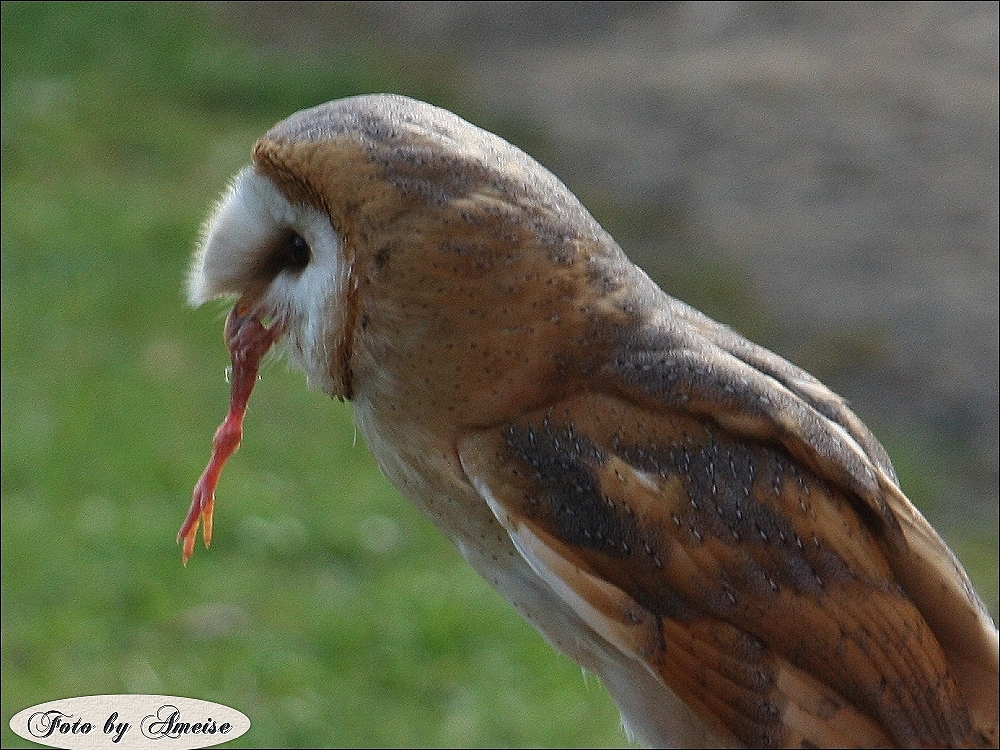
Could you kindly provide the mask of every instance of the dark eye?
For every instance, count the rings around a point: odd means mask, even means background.
[[[260,265],[255,269],[260,279],[268,283],[281,273],[286,272],[297,274],[304,270],[311,260],[311,248],[304,238],[289,228],[285,233],[276,238],[275,242],[260,259]]]
[[[299,234],[292,232],[287,242],[287,246],[285,250],[286,256],[283,260],[283,265],[284,269],[296,271],[302,270],[307,266],[311,259],[311,250],[309,245]]]

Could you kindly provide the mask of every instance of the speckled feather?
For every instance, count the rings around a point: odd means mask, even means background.
[[[290,207],[330,221],[339,254],[330,292],[311,302],[276,293],[275,242],[254,240],[255,250],[227,239],[226,202],[209,225],[190,280],[192,302],[235,293],[244,309],[278,320],[293,358],[329,395],[352,401],[359,427],[384,473],[448,535],[473,566],[561,650],[599,675],[619,703],[627,728],[648,744],[788,746],[997,745],[997,632],[958,562],[902,492],[884,449],[839,397],[803,371],[662,292],[624,253],[559,180],[515,147],[443,110],[398,96],[365,96],[334,102],[291,116],[256,142],[252,177],[274,186]]]

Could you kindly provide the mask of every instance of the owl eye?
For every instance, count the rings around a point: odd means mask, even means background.
[[[301,235],[292,230],[288,230],[261,258],[257,271],[260,277],[268,282],[283,272],[289,272],[296,274],[304,270],[311,260],[312,254],[309,244]]]
[[[283,270],[299,271],[303,269],[307,266],[311,259],[311,249],[309,245],[299,234],[292,232],[286,244],[282,265]]]

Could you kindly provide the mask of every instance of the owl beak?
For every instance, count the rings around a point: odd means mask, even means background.
[[[242,298],[229,313],[225,326],[225,340],[230,353],[231,363],[229,378],[231,390],[228,414],[215,433],[209,463],[195,487],[189,512],[178,534],[178,543],[183,542],[182,557],[185,566],[193,551],[199,525],[203,527],[203,540],[207,549],[212,537],[215,490],[225,462],[238,448],[242,438],[242,425],[248,402],[256,381],[261,360],[284,331],[278,320],[266,325]]]
[[[253,311],[246,298],[241,298],[234,306],[227,317],[224,330],[224,336],[235,369],[238,359],[253,364],[254,376],[263,357],[284,331],[278,320],[263,318]],[[233,383],[235,388],[235,377]]]

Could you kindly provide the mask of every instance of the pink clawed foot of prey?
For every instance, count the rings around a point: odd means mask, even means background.
[[[212,537],[215,489],[226,461],[238,448],[242,439],[243,421],[249,399],[255,385],[261,361],[280,334],[280,326],[274,323],[268,327],[255,315],[241,311],[238,303],[229,313],[225,327],[225,339],[231,355],[230,396],[229,411],[213,437],[212,452],[207,466],[194,488],[191,506],[177,537],[178,544],[183,540],[182,557],[185,566],[193,553],[199,524],[203,526],[203,539],[206,549],[210,545]]]

